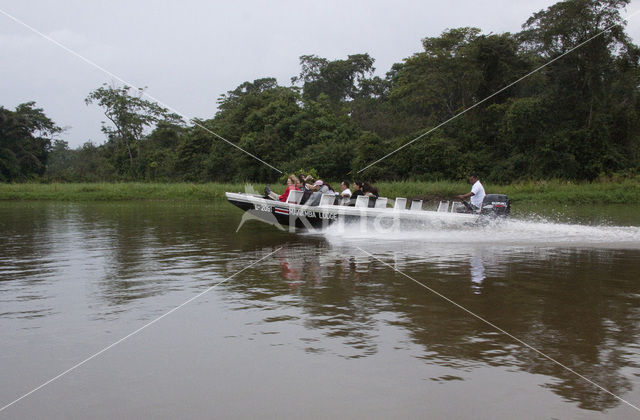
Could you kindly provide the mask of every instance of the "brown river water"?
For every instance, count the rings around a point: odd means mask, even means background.
[[[243,212],[227,203],[189,204],[149,202],[96,204],[54,203],[0,203],[0,419],[50,418],[447,418],[497,419],[526,418],[638,418],[640,403],[640,206],[625,206],[517,208],[511,221],[456,230],[418,227],[380,233],[359,228],[312,233],[290,233],[250,220],[236,233]]]

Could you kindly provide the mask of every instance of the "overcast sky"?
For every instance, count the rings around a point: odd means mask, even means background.
[[[372,1],[327,0],[319,1],[228,1],[194,0],[172,1],[0,0],[0,10],[25,23],[135,86],[148,86],[148,93],[188,117],[210,118],[215,114],[217,97],[242,83],[263,77],[276,77],[280,85],[289,85],[291,77],[299,74],[299,55],[313,54],[330,59],[341,59],[350,54],[369,53],[375,60],[376,73],[383,76],[393,64],[421,50],[421,38],[437,35],[447,28],[470,26],[479,27],[486,33],[517,32],[530,15],[556,2],[545,0],[528,0]],[[104,118],[99,107],[84,105],[84,99],[88,93],[113,78],[0,13],[0,105],[10,109],[21,103],[34,100],[58,125],[70,127],[63,136],[74,148],[89,140],[97,144],[105,141],[99,125]],[[628,21],[627,31],[637,44],[640,40],[640,14]],[[640,0],[633,0],[628,7],[628,14],[640,9]]]

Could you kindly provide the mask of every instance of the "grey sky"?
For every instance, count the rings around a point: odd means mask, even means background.
[[[203,0],[165,1],[88,1],[0,0],[0,9],[42,32],[136,86],[148,86],[148,93],[189,117],[209,118],[214,115],[218,96],[246,81],[264,77],[276,77],[281,85],[289,85],[291,77],[299,74],[299,55],[314,54],[331,59],[344,58],[349,54],[368,53],[375,59],[376,74],[383,75],[395,63],[421,50],[421,39],[427,36],[438,36],[444,29],[465,26],[479,27],[486,33],[516,32],[531,14],[554,3],[548,0],[507,0],[479,1],[475,0],[427,1],[208,1]],[[6,17],[0,13],[0,105],[12,109],[19,103],[34,100],[58,125],[71,127],[63,137],[75,148],[89,139],[98,144],[105,142],[99,126],[104,117],[96,105],[85,106],[84,99],[90,91],[111,80],[109,76]],[[637,44],[640,39],[640,14],[628,22],[627,31]],[[626,11],[630,13],[640,9],[640,0],[633,0]]]

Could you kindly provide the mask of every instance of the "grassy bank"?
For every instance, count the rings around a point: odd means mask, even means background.
[[[143,200],[198,201],[223,200],[225,191],[245,191],[245,185],[240,183],[233,184],[213,183],[201,184],[179,183],[90,183],[48,184],[27,183],[23,184],[0,184],[0,200],[44,200],[67,201],[120,201]],[[615,203],[640,204],[640,182],[636,180],[625,180],[616,182],[574,183],[563,181],[545,181],[518,183],[507,185],[484,184],[488,193],[495,192],[505,193],[515,202],[566,203]],[[462,182],[439,181],[441,182],[383,182],[376,184],[382,196],[395,197],[419,198],[429,201],[437,201],[443,199],[452,199],[455,195],[467,192],[470,186]],[[265,184],[254,184],[257,191],[261,191]],[[274,190],[280,191],[285,188],[274,186]]]
[[[27,183],[23,184],[0,184],[0,200],[45,200],[68,201],[120,201],[143,200],[204,201],[223,199],[225,191],[244,191],[244,184],[230,184],[214,183],[202,184],[180,183],[59,183],[46,184]]]
[[[555,180],[551,181],[539,181],[521,182],[508,185],[495,185],[488,183],[484,183],[486,193],[503,193],[508,195],[513,202],[520,202],[562,203],[573,204],[600,203],[631,204],[640,204],[640,181],[636,180],[610,181],[587,183],[578,183]],[[443,199],[453,199],[456,195],[468,192],[471,188],[468,184],[461,182],[409,182],[381,183],[377,184],[382,195],[419,198],[429,201],[437,201]]]

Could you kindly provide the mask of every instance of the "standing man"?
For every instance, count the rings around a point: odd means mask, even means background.
[[[483,186],[480,182],[477,174],[473,173],[469,175],[468,180],[472,187],[470,192],[462,195],[458,195],[457,198],[463,200],[469,198],[473,210],[477,210],[481,209],[484,198],[486,194]]]

